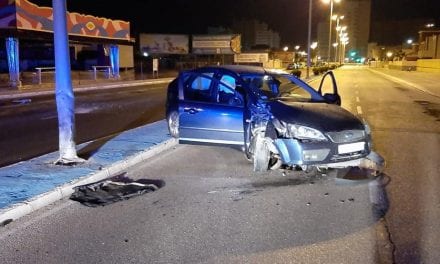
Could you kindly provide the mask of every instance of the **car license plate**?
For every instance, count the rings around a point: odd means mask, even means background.
[[[343,144],[338,146],[338,153],[341,154],[349,153],[354,152],[360,151],[364,150],[365,142],[355,142],[357,143]]]

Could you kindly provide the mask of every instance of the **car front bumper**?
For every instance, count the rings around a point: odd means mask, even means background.
[[[271,151],[279,156],[283,164],[291,166],[313,166],[333,168],[358,167],[367,167],[371,169],[377,168],[377,170],[381,170],[384,162],[382,157],[378,154],[371,151],[371,141],[367,138],[363,142],[362,140],[343,144],[337,144],[329,141],[311,142],[304,142],[294,139],[287,139],[281,138],[276,140],[266,139],[270,141],[269,147]]]

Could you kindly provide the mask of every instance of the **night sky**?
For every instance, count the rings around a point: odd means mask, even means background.
[[[138,33],[156,33],[201,34],[206,33],[207,26],[220,26],[229,27],[234,19],[238,20],[242,18],[255,18],[268,24],[271,29],[280,33],[282,44],[296,45],[306,43],[307,37],[308,9],[309,0],[220,0],[216,1],[208,0],[140,0],[136,1],[130,0],[121,1],[109,0],[67,0],[67,11],[108,18],[125,20],[131,22],[132,38]],[[434,19],[440,24],[440,0],[372,0],[372,19],[376,21],[401,20],[416,18]],[[329,5],[322,4],[320,0],[313,0],[313,25],[329,16]],[[30,0],[31,2],[41,6],[52,6],[52,0]],[[316,26],[313,26],[313,35],[316,35]]]

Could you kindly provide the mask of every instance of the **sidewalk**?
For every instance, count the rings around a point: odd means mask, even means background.
[[[62,166],[53,164],[58,158],[58,152],[53,152],[36,158],[0,168],[0,226],[65,197],[69,197],[73,192],[73,187],[102,180],[121,173],[127,168],[160,152],[175,145],[177,141],[169,136],[166,121],[162,120],[145,126],[126,131],[110,137],[82,144],[77,146],[78,156],[89,156],[85,163],[73,166]],[[82,85],[73,85],[74,93],[100,89],[110,89],[144,84],[167,83],[171,81],[172,77],[168,78],[141,80],[96,82]],[[0,89],[0,100],[9,100],[54,94],[54,84],[47,85],[29,85],[18,90]]]
[[[410,86],[414,88],[429,94],[436,97],[440,97],[440,88],[438,84],[440,83],[440,73],[434,73],[415,71],[406,71],[396,70],[385,68],[368,67],[369,70],[381,75],[386,78],[406,86]]]
[[[58,157],[58,151],[26,161],[20,162],[0,169],[0,226],[65,197],[70,196],[73,192],[73,187],[98,181],[122,173],[125,169],[153,156],[158,153],[174,146],[178,142],[169,136],[165,119],[148,125],[130,130],[100,141],[95,141],[79,145],[77,149],[80,156],[91,155],[85,163],[72,166],[53,165]]]

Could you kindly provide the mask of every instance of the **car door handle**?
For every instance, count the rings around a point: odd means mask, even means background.
[[[184,107],[184,112],[188,112],[190,114],[195,114],[199,112],[198,109],[194,108],[192,108],[186,107],[185,109]]]

